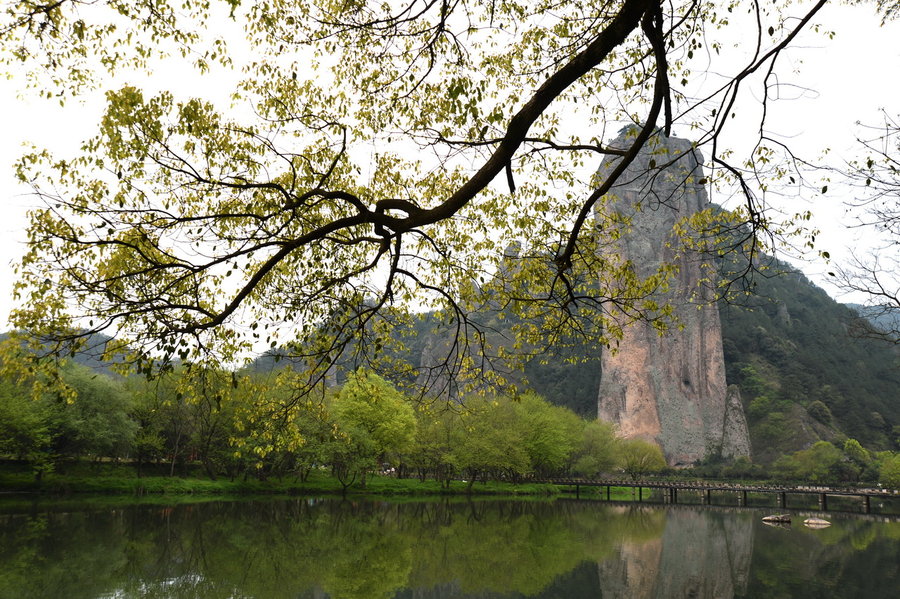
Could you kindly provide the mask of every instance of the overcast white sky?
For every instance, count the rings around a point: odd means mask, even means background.
[[[790,102],[780,103],[772,114],[772,128],[792,135],[791,145],[807,157],[814,158],[823,147],[831,147],[833,160],[850,155],[854,149],[854,139],[860,130],[856,123],[879,124],[879,108],[895,114],[900,114],[900,21],[881,27],[872,5],[854,6],[835,5],[826,7],[819,21],[838,33],[830,42],[821,36],[809,37],[801,48],[792,52],[793,59],[803,58],[794,82],[815,91]],[[0,85],[0,112],[3,116],[3,132],[0,138],[0,299],[0,329],[5,328],[5,319],[12,305],[11,293],[14,279],[11,266],[24,251],[25,211],[34,203],[27,188],[18,184],[13,177],[13,164],[27,142],[48,148],[60,156],[75,153],[81,141],[92,134],[102,107],[99,101],[85,104],[69,103],[63,109],[57,103],[18,97],[17,81],[3,81]],[[834,256],[841,256],[843,247],[860,245],[859,231],[847,231],[839,194],[831,193],[812,206],[797,205],[785,207],[790,213],[809,207],[815,215],[814,225],[823,231],[818,241]],[[818,260],[799,265],[816,282],[821,284],[826,266]],[[161,82],[177,89],[178,78]]]

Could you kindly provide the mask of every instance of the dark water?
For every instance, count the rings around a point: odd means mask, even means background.
[[[790,529],[770,528],[759,521],[764,512],[711,507],[626,505],[575,501],[376,502],[329,499],[268,499],[171,505],[0,504],[0,598],[322,598],[345,599],[518,598],[576,598],[883,597],[900,598],[900,523],[858,516],[834,514],[832,527],[816,531],[797,524]]]

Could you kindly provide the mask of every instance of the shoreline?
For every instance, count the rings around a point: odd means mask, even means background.
[[[433,480],[422,481],[416,478],[399,479],[390,477],[370,476],[364,488],[355,483],[344,489],[337,479],[323,473],[313,473],[305,483],[296,479],[244,480],[213,479],[196,477],[162,476],[103,476],[48,474],[39,482],[30,477],[0,473],[0,495],[29,495],[39,497],[54,497],[78,495],[142,496],[155,495],[163,496],[322,495],[373,496],[475,496],[492,495],[519,496],[554,496],[564,493],[558,485],[540,483],[480,482],[469,488],[464,481],[452,481],[448,489]]]

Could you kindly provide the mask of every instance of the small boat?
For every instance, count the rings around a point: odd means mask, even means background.
[[[804,520],[804,525],[811,528],[824,528],[829,526],[832,524],[828,521],[823,519],[817,518],[808,518]]]
[[[768,523],[787,523],[787,524],[791,523],[791,516],[788,514],[781,514],[777,515],[772,515],[763,517],[761,521]]]

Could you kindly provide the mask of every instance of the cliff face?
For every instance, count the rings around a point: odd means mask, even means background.
[[[632,261],[640,277],[652,275],[665,262],[678,267],[668,291],[654,299],[672,305],[678,324],[661,337],[651,326],[640,322],[627,326],[619,346],[601,351],[602,374],[598,405],[598,417],[616,423],[624,437],[640,437],[660,443],[670,465],[689,465],[716,451],[729,458],[749,454],[749,436],[740,401],[727,400],[721,325],[709,281],[711,270],[701,254],[686,249],[673,231],[680,220],[710,206],[704,186],[698,183],[704,176],[696,153],[687,140],[660,137],[652,139],[604,200],[603,210],[625,217],[624,233],[604,250],[612,259]],[[601,177],[615,167],[617,160],[610,160],[601,167]]]

